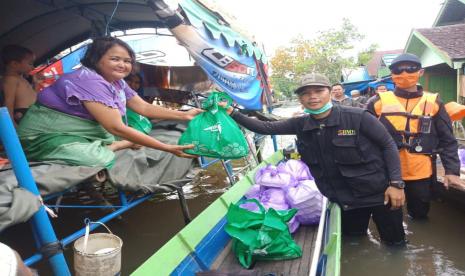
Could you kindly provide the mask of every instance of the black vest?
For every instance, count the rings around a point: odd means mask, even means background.
[[[380,147],[359,132],[362,115],[366,111],[361,109],[339,106],[334,106],[330,115],[322,123],[307,115],[303,131],[297,135],[297,146],[303,160],[309,167],[321,192],[332,201],[337,202],[345,210],[349,209],[381,205],[384,201],[384,192],[388,186],[387,172]]]

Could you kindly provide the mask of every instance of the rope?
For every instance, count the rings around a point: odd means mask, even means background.
[[[120,0],[117,0],[116,3],[116,4],[112,13],[108,21],[107,22],[105,29],[105,36],[108,36],[108,32],[109,26],[114,15],[118,7]]]

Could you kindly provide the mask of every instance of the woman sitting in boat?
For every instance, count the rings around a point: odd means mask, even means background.
[[[304,108],[306,115],[275,122],[264,122],[250,118],[231,108],[227,110],[237,122],[247,128],[257,133],[271,135],[297,135],[297,145],[303,161],[308,165],[319,189],[328,199],[339,204],[342,210],[342,230],[344,234],[355,235],[366,235],[369,221],[372,216],[378,230],[381,240],[388,244],[395,245],[403,245],[405,241],[405,235],[402,223],[403,218],[402,209],[404,202],[404,184],[401,177],[399,156],[396,145],[382,124],[373,116],[361,108],[338,106],[332,106],[330,94],[330,84],[327,78],[320,74],[307,74],[302,80],[300,87],[295,92]]]
[[[46,88],[38,94],[37,103],[31,107],[18,128],[18,133],[25,152],[29,160],[63,163],[71,165],[110,167],[114,164],[115,151],[140,145],[172,153],[180,157],[194,157],[182,151],[193,146],[167,145],[124,124],[122,118],[126,113],[126,106],[138,113],[149,118],[177,120],[190,120],[202,110],[192,109],[186,112],[171,110],[150,104],[141,99],[127,84],[123,79],[131,73],[135,60],[135,55],[132,49],[123,41],[113,37],[96,38],[90,46],[81,62],[83,67],[58,79],[52,86]],[[116,141],[115,136],[124,140]]]

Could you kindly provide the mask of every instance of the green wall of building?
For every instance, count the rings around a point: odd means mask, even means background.
[[[420,80],[420,82],[423,86],[424,90],[431,92],[439,93],[441,98],[444,103],[446,103],[457,100],[457,78],[456,71],[447,66],[437,66],[439,67],[426,68],[424,75]]]

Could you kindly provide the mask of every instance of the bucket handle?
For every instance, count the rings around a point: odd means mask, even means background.
[[[103,223],[98,221],[93,222],[88,218],[87,217],[84,221],[84,222],[86,225],[85,230],[85,234],[83,246],[83,253],[87,254],[87,248],[88,240],[90,232],[90,224],[99,224],[103,226],[104,226],[109,233],[113,235],[112,231]]]

